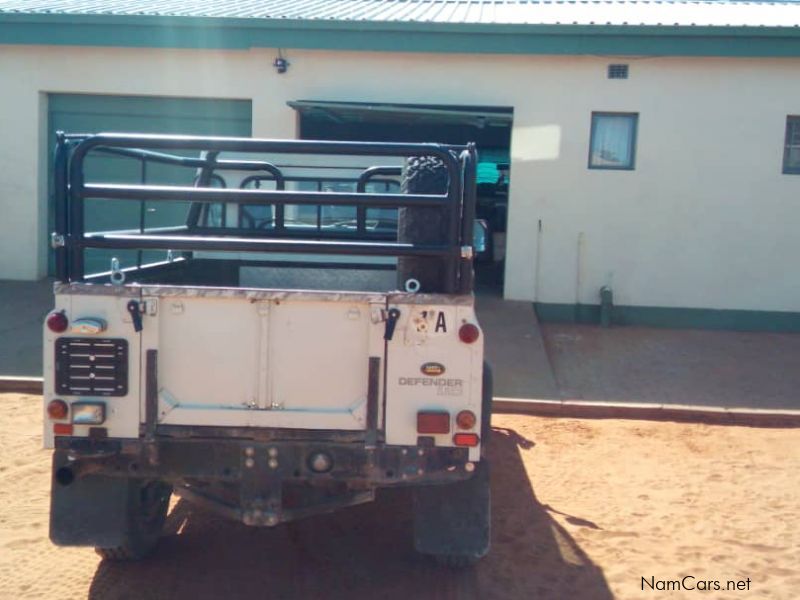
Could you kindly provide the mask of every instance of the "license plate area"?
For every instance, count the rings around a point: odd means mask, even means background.
[[[63,395],[90,396],[125,396],[128,392],[128,343],[126,339],[98,338],[62,337],[55,341],[55,359],[56,393]]]

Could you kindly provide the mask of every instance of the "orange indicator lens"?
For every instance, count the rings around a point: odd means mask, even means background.
[[[459,446],[470,447],[474,447],[478,445],[480,440],[478,435],[473,433],[458,433],[453,436],[453,441],[454,445]]]
[[[465,410],[458,413],[456,417],[456,423],[460,429],[472,429],[475,425],[477,420],[475,415],[472,411]]]
[[[62,400],[55,399],[49,402],[47,406],[47,410],[48,416],[52,419],[65,419],[68,414],[68,405]]]

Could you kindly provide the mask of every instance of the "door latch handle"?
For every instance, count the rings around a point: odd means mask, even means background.
[[[140,332],[143,328],[142,321],[142,317],[139,303],[135,300],[130,300],[126,306],[127,312],[131,315],[133,327],[136,332]]]
[[[391,341],[393,337],[396,326],[401,313],[397,308],[392,308],[388,310],[385,328],[384,339],[386,341]]]

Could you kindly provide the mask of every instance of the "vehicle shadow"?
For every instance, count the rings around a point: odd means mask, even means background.
[[[601,570],[586,556],[567,531],[552,519],[547,507],[538,502],[522,462],[522,453],[536,452],[534,444],[508,429],[494,429],[490,452],[492,468],[493,515],[492,550],[476,567],[463,570],[443,568],[414,553],[409,490],[386,490],[372,503],[268,529],[253,528],[225,520],[182,500],[171,510],[160,548],[150,560],[131,564],[100,562],[88,595],[93,599],[299,598],[371,598],[502,599],[561,598],[601,600],[613,598]]]

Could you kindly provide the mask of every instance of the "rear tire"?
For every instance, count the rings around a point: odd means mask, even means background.
[[[428,554],[440,565],[451,568],[466,568],[475,564],[488,552],[490,545],[491,515],[491,502],[489,464],[486,455],[491,435],[491,421],[493,394],[493,379],[490,365],[484,360],[482,382],[481,444],[481,459],[471,478],[465,481],[445,485],[421,487],[414,491],[414,512],[415,546],[420,553]]]
[[[484,461],[486,454],[491,437],[491,421],[493,406],[493,376],[491,367],[488,362],[484,361],[483,364],[482,389],[481,426],[481,456]]]
[[[113,547],[98,547],[94,549],[104,560],[115,561],[132,561],[144,559],[154,551],[158,543],[167,514],[172,489],[170,485],[157,481],[148,481],[131,480],[126,482],[129,486],[127,513],[127,529],[124,534],[123,541],[120,545]]]
[[[441,555],[440,555],[435,555],[434,560],[441,566],[453,569],[462,569],[470,567],[476,564],[480,559],[480,557],[474,556]]]
[[[414,490],[414,536],[415,548],[419,553],[428,555],[441,565],[454,568],[464,568],[474,564],[488,553],[490,545],[491,511],[489,468],[488,462],[484,459],[476,464],[476,470],[469,479],[452,484],[423,486]]]

